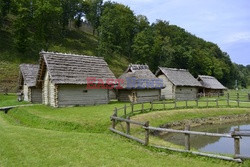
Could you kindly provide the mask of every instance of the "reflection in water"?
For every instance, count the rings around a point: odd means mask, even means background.
[[[191,147],[195,148],[203,152],[225,153],[226,154],[234,154],[234,140],[230,138],[216,137],[211,137],[196,135],[191,135]],[[216,133],[228,133],[232,132],[235,128],[239,127],[241,131],[242,130],[246,130],[246,129],[250,130],[250,121],[246,121],[248,122],[237,122],[224,124],[212,125],[205,125],[193,128],[190,130],[195,131],[207,132]],[[184,145],[184,135],[182,134],[170,133],[171,134],[166,134],[158,136],[160,137],[167,141],[180,145]],[[240,141],[240,151],[242,155],[250,155],[250,137],[243,137]]]

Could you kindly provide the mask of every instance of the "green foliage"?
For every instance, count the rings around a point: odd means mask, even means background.
[[[100,24],[100,20],[102,9],[103,0],[86,0],[84,4],[84,10],[86,19],[90,22],[93,28],[93,35],[95,34],[95,30],[99,27]]]
[[[111,55],[114,53],[116,53],[129,57],[131,56],[131,48],[132,42],[135,32],[136,18],[134,15],[133,11],[130,10],[130,8],[121,4],[109,2],[106,2],[104,5],[102,15],[100,19],[99,34],[99,54],[101,55],[113,57]]]
[[[42,49],[46,50],[62,52],[68,52],[82,54],[86,54],[104,57],[118,77],[130,62],[148,64],[154,73],[159,66],[188,69],[196,78],[198,74],[214,76],[226,86],[229,88],[234,88],[236,79],[241,87],[247,87],[250,81],[249,68],[239,65],[233,64],[228,54],[224,52],[214,43],[208,42],[189,33],[183,29],[175,25],[170,25],[169,22],[158,20],[154,23],[150,24],[146,16],[140,15],[136,16],[130,8],[118,3],[108,1],[103,4],[103,0],[85,0],[87,1],[75,0],[70,1],[62,0],[0,0],[0,35],[1,39],[0,56],[1,60],[13,62],[34,62],[38,60],[38,54]],[[92,26],[95,35],[91,36],[81,31],[82,19],[83,15]],[[77,29],[71,26],[75,22]],[[124,62],[116,61],[120,59]],[[98,33],[95,33],[96,29]]]

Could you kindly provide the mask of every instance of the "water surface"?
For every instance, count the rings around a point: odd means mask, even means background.
[[[203,152],[221,153],[228,154],[234,154],[234,140],[230,138],[216,137],[211,137],[196,135],[191,135],[191,147]],[[250,133],[250,119],[249,121],[220,124],[212,125],[203,125],[198,127],[192,128],[190,129],[193,131],[207,132],[216,133],[228,133],[232,132],[235,128],[240,128],[240,130],[249,130]],[[183,145],[184,147],[184,134],[171,133],[169,134],[160,135],[161,138],[165,140],[179,145]],[[250,156],[250,137],[242,137],[242,139],[240,139],[240,152],[242,155],[246,155]]]

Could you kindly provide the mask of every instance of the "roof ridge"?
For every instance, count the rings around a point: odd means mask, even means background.
[[[57,52],[53,52],[43,51],[43,50],[38,54],[51,54],[58,55],[75,56],[87,57],[100,59],[104,59],[104,57],[91,56],[85,55],[76,54],[70,53],[65,53]]]
[[[160,67],[158,68],[165,69],[175,71],[189,71],[187,69],[183,69],[173,68],[164,67]]]

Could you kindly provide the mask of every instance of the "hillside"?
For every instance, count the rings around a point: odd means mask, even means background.
[[[26,1],[21,1],[7,0],[0,3],[0,40],[0,91],[8,88],[11,92],[16,92],[19,69],[18,68],[19,64],[24,63],[38,63],[39,57],[39,52],[43,50],[57,52],[81,54],[104,57],[111,69],[117,77],[124,71],[129,63],[133,63],[148,64],[151,70],[155,72],[159,66],[188,69],[196,78],[200,74],[214,76],[228,88],[235,88],[236,79],[239,87],[246,87],[249,82],[250,68],[240,65],[234,64],[227,53],[221,50],[217,44],[199,38],[182,28],[163,20],[158,20],[151,24],[148,20],[146,16],[136,15],[128,6],[110,1],[103,3],[103,0],[73,1],[65,1],[65,2],[49,0],[45,2],[39,0],[32,3],[26,3]],[[83,17],[88,21],[82,22]],[[88,24],[86,29],[83,24]],[[90,31],[89,24],[92,28]]]
[[[13,35],[13,32],[6,29],[0,30],[0,88],[0,92],[7,88],[11,92],[16,92],[19,72],[19,64],[24,63],[28,63],[37,64],[39,60],[39,51],[31,51],[31,55],[27,54],[23,54],[18,52],[15,47]],[[84,31],[80,30],[74,28],[72,31],[68,30],[66,35],[63,40],[57,41],[53,41],[53,44],[49,47],[48,51],[67,53],[82,54],[84,55],[97,56],[97,48],[98,42],[97,37]],[[126,69],[129,62],[125,57],[120,56],[112,57],[112,61],[108,61],[110,69],[112,70],[117,77],[122,74],[125,69]]]

